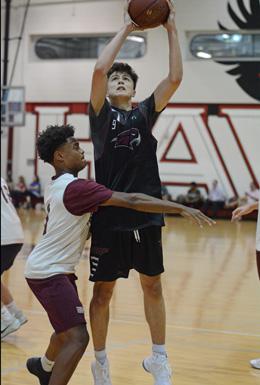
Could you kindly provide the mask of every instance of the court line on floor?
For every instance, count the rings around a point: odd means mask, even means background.
[[[200,332],[203,333],[213,333],[217,334],[236,335],[242,336],[255,337],[260,338],[260,334],[257,334],[245,332],[241,332],[234,330],[211,329],[205,328],[200,328],[189,326],[184,326],[171,324],[167,323],[166,326],[168,328],[173,328]],[[110,322],[118,323],[131,324],[139,325],[143,325],[146,323],[145,322],[133,320],[127,320],[110,318]],[[42,311],[34,310],[24,310],[25,313],[39,314],[41,315],[46,313]]]
[[[147,345],[149,344],[149,339],[136,339],[138,340],[133,340],[129,341],[126,343],[109,343],[107,346],[107,350],[106,348],[107,353],[112,352],[116,350],[120,350],[124,349],[125,350],[130,347],[132,346]],[[26,365],[24,364],[16,367],[2,368],[1,372],[1,376],[16,372],[23,370],[26,370]],[[83,356],[88,357],[93,357],[94,360],[94,354],[93,350],[88,349],[84,354]]]

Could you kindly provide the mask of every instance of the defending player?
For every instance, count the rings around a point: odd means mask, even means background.
[[[115,190],[129,192],[137,191],[161,198],[161,186],[156,155],[157,140],[152,136],[151,130],[159,115],[166,106],[182,80],[182,61],[175,20],[175,13],[172,2],[168,1],[170,9],[169,19],[164,26],[168,34],[169,54],[169,72],[167,77],[158,85],[153,94],[133,109],[132,98],[135,94],[137,75],[129,65],[124,63],[114,63],[115,58],[129,34],[136,29],[130,18],[126,8],[124,25],[103,51],[98,59],[93,73],[90,110],[89,109],[91,133],[94,146],[96,180],[108,187]],[[144,308],[152,339],[152,356],[144,360],[143,367],[154,376],[156,384],[169,385],[171,375],[165,347],[165,308],[161,285],[161,274],[164,270],[161,242],[161,228],[164,224],[162,215],[137,213],[115,208],[104,208],[94,215],[93,224],[91,254],[91,271],[90,280],[95,282],[93,296],[90,309],[90,317],[96,360],[92,365],[92,369],[95,385],[111,385],[108,362],[105,349],[109,317],[109,305],[117,278],[128,278],[129,270],[133,268],[140,273],[140,280],[144,295]],[[98,269],[95,269],[95,260],[98,260]]]
[[[14,207],[7,184],[3,178],[1,178],[1,276],[3,273],[11,268],[17,255],[21,249],[24,241],[24,236],[21,222]],[[3,283],[1,278],[1,339],[20,328],[20,326],[27,322],[27,318],[18,307],[8,287]]]
[[[254,210],[258,210],[257,230],[256,237],[256,255],[257,267],[259,279],[260,279],[260,200],[256,202],[239,207],[233,211],[232,216],[232,221],[238,220],[239,219],[243,216],[248,214],[254,211]],[[250,361],[251,366],[256,369],[260,369],[260,358],[256,359],[254,359]]]
[[[30,372],[38,377],[41,385],[66,385],[73,373],[87,346],[89,340],[83,308],[78,296],[76,285],[75,267],[79,260],[88,234],[88,225],[91,212],[95,212],[99,206],[119,206],[149,212],[160,212],[179,213],[184,216],[188,216],[200,225],[204,223],[210,224],[214,222],[199,211],[170,202],[164,201],[142,194],[130,194],[118,192],[113,192],[105,187],[94,182],[77,178],[78,172],[84,168],[87,163],[84,157],[84,152],[80,147],[78,142],[74,137],[74,129],[71,125],[64,126],[50,126],[41,134],[37,142],[37,146],[40,158],[54,167],[56,174],[53,178],[45,193],[45,204],[47,215],[43,236],[28,258],[25,270],[25,276],[31,289],[48,314],[49,319],[55,331],[51,337],[49,346],[43,358],[35,357],[28,359],[27,367]]]

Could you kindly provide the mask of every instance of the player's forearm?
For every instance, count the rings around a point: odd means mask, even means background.
[[[181,51],[178,38],[178,34],[176,29],[171,29],[166,32],[168,32],[169,48],[169,73],[168,77],[171,82],[174,83],[180,83],[182,79],[183,73],[183,68]]]
[[[250,204],[248,204],[248,211],[249,209],[251,213],[252,212],[256,210],[258,210],[258,205],[259,205],[258,201]]]
[[[235,209],[232,213],[232,219],[230,220],[234,221],[240,218],[245,215],[249,214],[255,210],[259,209],[258,208],[258,202],[254,202],[254,203],[241,206]]]
[[[116,57],[125,41],[127,37],[131,31],[131,27],[125,24],[122,28],[103,50],[98,59],[96,63],[95,69],[97,70],[101,70],[106,74],[114,63]]]
[[[130,204],[129,208],[139,211],[157,213],[175,213],[180,214],[185,208],[185,206],[172,202],[166,200],[162,200],[148,195],[139,193],[134,193],[136,194],[131,194],[131,197],[129,203]]]

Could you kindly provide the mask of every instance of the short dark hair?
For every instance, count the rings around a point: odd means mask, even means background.
[[[56,149],[67,142],[67,138],[75,136],[74,135],[75,128],[71,125],[49,125],[46,130],[42,131],[39,136],[37,140],[36,145],[40,159],[41,159],[45,162],[52,163],[53,161],[54,153]]]
[[[135,72],[131,66],[126,63],[120,62],[115,62],[109,70],[107,74],[108,79],[114,72],[124,72],[128,74],[131,78],[133,81],[134,85],[134,89],[136,88],[137,80],[138,80],[138,76]]]

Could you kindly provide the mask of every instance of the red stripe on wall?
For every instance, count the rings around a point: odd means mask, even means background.
[[[220,111],[219,116],[224,117],[227,121],[230,127],[231,131],[238,146],[245,163],[247,167],[253,182],[259,189],[259,184],[257,179],[254,173],[246,154],[242,144],[239,138],[235,128],[232,121],[231,116],[226,113],[222,112],[223,107],[220,107]]]

